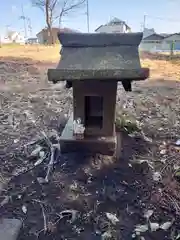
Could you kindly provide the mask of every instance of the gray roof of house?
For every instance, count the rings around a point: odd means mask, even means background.
[[[84,34],[78,33],[62,33],[58,35],[59,40],[62,44],[61,59],[57,68],[55,71],[55,75],[61,80],[74,79],[78,80],[83,78],[87,79],[98,79],[100,78],[105,79],[109,78],[118,80],[117,79],[121,80],[121,78],[126,79],[131,77],[133,81],[133,79],[144,79],[140,63],[139,55],[138,51],[138,47],[142,38],[143,33],[121,33],[117,34],[103,33]],[[50,79],[53,79],[53,72],[52,70],[48,72]]]
[[[143,37],[143,41],[152,41],[150,40],[155,41],[162,40],[167,38],[171,36],[178,35],[180,35],[180,33],[175,33],[171,34],[163,33],[159,34],[156,33],[152,34],[144,38]]]
[[[126,22],[121,20],[117,18],[113,18],[112,20],[107,23],[103,25],[101,25],[96,29],[94,30],[96,31],[103,26],[110,26],[115,25],[122,24],[122,23],[128,27],[126,28],[130,28],[129,29],[131,28],[126,24]]]
[[[180,35],[180,33],[171,33],[173,34],[168,34],[164,37],[167,38],[171,36],[178,35]]]
[[[170,36],[171,35],[173,34],[164,33],[160,33],[159,35],[165,38]]]
[[[159,34],[153,33],[155,34],[152,34],[144,38],[143,41],[148,41],[152,40],[153,41],[165,39],[163,38],[165,37]]]
[[[125,23],[125,21],[123,21],[115,17],[116,18],[114,18],[110,21],[106,24],[108,25],[118,24]]]

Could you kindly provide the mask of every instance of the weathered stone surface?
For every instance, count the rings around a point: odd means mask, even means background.
[[[81,47],[77,48],[69,47],[63,47],[62,57],[60,62],[57,68],[60,69],[89,69],[98,70],[107,69],[105,70],[112,69],[116,70],[121,69],[139,69],[140,67],[140,62],[138,54],[138,45],[136,46],[122,46],[90,47]]]
[[[143,80],[147,78],[149,74],[148,69],[142,69],[141,67],[138,50],[138,47],[142,38],[142,33],[103,34],[100,33],[98,34],[66,33],[62,33],[59,35],[59,39],[62,45],[61,55],[61,59],[56,69],[49,69],[48,73],[48,77],[50,81],[74,80],[99,79],[109,79],[119,81],[128,79],[135,80]]]
[[[113,80],[118,81],[121,79],[122,81],[129,80],[145,80],[149,75],[149,69],[145,68],[140,68],[142,69],[133,69],[129,70],[125,69],[116,69],[112,70],[112,69],[97,70],[93,70],[87,69],[89,70],[71,69],[49,69],[48,73],[48,77],[49,81],[51,81],[55,83],[59,81],[69,80],[73,81],[80,80],[91,80],[91,79],[107,81],[105,80]]]
[[[94,33],[60,33],[58,34],[58,38],[61,44],[65,47],[96,47],[111,46],[130,45],[134,45],[138,46],[143,36],[143,32],[139,32],[137,33],[110,33],[98,33],[100,34]]]
[[[0,184],[0,195],[2,191],[3,189],[4,185],[1,181]]]
[[[21,224],[22,224],[20,220],[16,219],[0,219],[0,240],[16,240],[20,230],[21,226]]]
[[[81,123],[85,126],[85,130],[84,135],[87,136],[100,136],[102,137],[113,136],[115,129],[114,131],[115,113],[116,96],[117,88],[117,83],[115,82],[109,81],[105,82],[97,81],[96,79],[96,82],[91,81],[87,81],[73,82],[73,109],[74,119],[78,119],[79,118],[81,119]],[[100,127],[95,126],[97,127],[88,126],[86,119],[86,115],[85,110],[87,106],[85,102],[85,96],[101,96],[102,98],[103,106],[102,115],[103,115],[102,122],[102,126]],[[94,104],[94,108],[96,104],[96,102],[95,101]]]
[[[61,152],[64,153],[72,152],[85,151],[94,153],[98,153],[106,155],[113,156],[115,152],[116,146],[116,135],[108,137],[85,137],[84,139],[80,140],[76,139],[73,135],[73,115],[71,115],[64,129],[60,138]]]

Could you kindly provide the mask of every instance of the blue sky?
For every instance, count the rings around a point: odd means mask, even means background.
[[[114,17],[116,17],[127,22],[132,29],[132,31],[138,31],[142,30],[143,16],[147,14],[146,23],[146,27],[153,28],[158,32],[165,32],[169,33],[176,32],[180,32],[180,18],[179,14],[180,4],[180,0],[111,0],[89,0],[90,26],[90,31],[94,31],[98,26],[105,23],[110,20]],[[33,31],[33,36],[35,36],[38,31],[45,26],[45,22],[43,12],[36,8],[32,7],[30,0],[9,0],[5,1],[2,1],[1,5],[0,24],[0,34],[3,36],[7,29],[19,31],[23,33],[24,29],[23,21],[18,18],[21,14],[21,3],[24,7],[24,11],[26,16],[31,19],[31,23]],[[74,14],[63,20],[63,26],[68,27],[82,31],[86,33],[87,29],[86,15],[85,13],[86,9],[82,10]]]

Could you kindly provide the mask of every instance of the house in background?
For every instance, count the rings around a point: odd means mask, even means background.
[[[25,43],[28,44],[32,44],[30,45],[34,44],[38,44],[38,38],[28,38]]]
[[[114,18],[114,19],[107,23],[107,24],[99,26],[96,30],[95,28],[95,32],[97,33],[124,33],[131,32],[131,28],[126,24],[126,22],[121,20],[117,18]]]
[[[37,33],[38,42],[41,44],[46,44],[51,41],[49,32],[47,28],[42,29],[39,33]],[[52,28],[52,35],[54,44],[58,39],[57,36],[58,31],[59,33],[59,28]]]
[[[162,41],[162,46],[161,44],[162,51],[171,50],[172,42],[174,45],[174,50],[176,51],[180,51],[180,33],[175,33],[173,34],[172,34],[165,36],[163,40]]]
[[[155,34],[155,32],[154,28],[148,29],[150,28],[144,28],[143,33],[143,38],[145,38],[151,35]]]
[[[48,29],[46,28],[42,29],[39,33],[37,33],[36,37],[37,35],[38,43],[41,44],[47,44],[48,42],[52,42],[51,41]],[[59,32],[75,32],[74,30],[67,28],[60,28],[62,29],[55,27],[52,28],[53,43],[55,43],[59,42],[58,37],[59,36],[57,36]]]
[[[2,43],[8,43],[6,44],[15,43],[23,44],[25,43],[25,39],[24,36],[23,36],[19,33],[15,31],[8,31],[6,35],[5,34],[4,38],[1,39]]]
[[[161,49],[162,39],[163,41],[164,37],[158,34],[154,33],[150,35],[149,35],[142,40],[140,45],[139,48],[144,51],[156,51],[156,49]]]
[[[159,34],[155,33],[153,34],[148,36],[144,38],[143,39],[141,42],[140,47],[139,45],[140,50],[153,52],[160,51],[171,51],[172,42],[174,45],[174,49],[175,51],[179,51],[180,49],[180,33],[168,34]]]

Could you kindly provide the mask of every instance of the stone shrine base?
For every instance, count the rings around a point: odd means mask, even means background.
[[[0,219],[0,240],[16,240],[18,236],[20,229],[22,225],[21,221],[17,219]]]
[[[114,136],[110,137],[86,137],[83,139],[77,139],[73,134],[73,114],[72,114],[67,123],[64,129],[60,138],[61,153],[65,153],[81,151],[87,151],[93,153],[97,153],[105,155],[113,156],[116,152],[117,138],[115,133]]]

